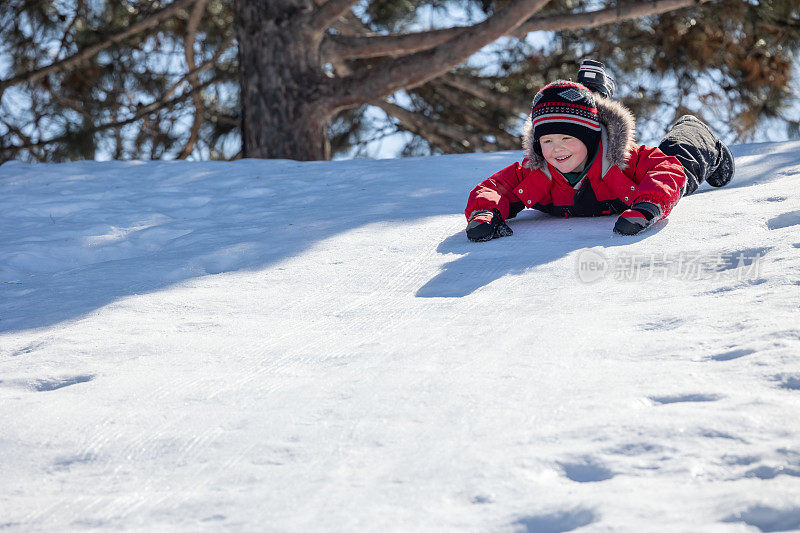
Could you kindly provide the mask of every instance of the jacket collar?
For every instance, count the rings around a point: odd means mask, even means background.
[[[626,170],[630,154],[630,150],[635,141],[635,119],[631,111],[618,102],[595,95],[598,112],[598,119],[601,124],[602,158],[602,176],[606,173],[611,166],[615,166],[622,170]],[[533,134],[530,115],[527,117],[523,133],[523,144],[524,156],[529,160],[523,165],[531,169],[543,171],[549,176],[548,166],[544,158],[533,151]]]

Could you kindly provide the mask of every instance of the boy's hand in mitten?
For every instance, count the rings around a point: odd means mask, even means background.
[[[492,239],[512,235],[513,231],[505,223],[498,209],[491,210],[473,211],[469,218],[466,233],[469,240],[475,242],[480,242],[492,240]]]
[[[613,230],[615,233],[623,235],[634,235],[639,233],[651,225],[659,219],[662,211],[658,205],[648,202],[640,202],[632,206],[621,214],[617,220]]]

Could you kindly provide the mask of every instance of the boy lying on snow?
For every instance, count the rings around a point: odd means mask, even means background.
[[[631,112],[620,103],[610,100],[615,88],[614,80],[606,75],[602,62],[587,60],[582,63],[577,82],[558,80],[542,88],[534,98],[523,136],[524,159],[498,172],[482,182],[471,191],[465,212],[468,222],[466,233],[470,241],[485,241],[513,234],[504,221],[515,216],[524,208],[534,208],[556,216],[597,216],[621,213],[614,227],[614,233],[626,235],[636,234],[668,215],[682,195],[691,194],[704,181],[715,187],[722,187],[730,181],[734,172],[734,160],[727,146],[711,132],[708,126],[694,116],[685,115],[676,122],[656,149],[634,144],[635,120]]]

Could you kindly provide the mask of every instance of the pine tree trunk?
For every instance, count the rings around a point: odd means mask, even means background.
[[[332,111],[313,104],[319,101],[326,86],[326,80],[319,53],[321,36],[304,28],[307,15],[313,8],[312,0],[236,0],[236,20],[241,79],[242,135],[243,156],[258,158],[285,158],[299,160],[322,160],[330,158],[330,149],[327,137],[327,125]]]

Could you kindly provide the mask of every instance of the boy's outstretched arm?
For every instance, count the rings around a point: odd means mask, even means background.
[[[669,214],[680,198],[686,183],[686,177],[683,167],[675,157],[665,155],[657,148],[642,147],[630,158],[629,165],[636,170],[633,179],[637,184],[635,195],[632,199],[631,207],[620,215],[614,227],[614,232],[623,235],[633,235],[639,233]]]
[[[467,236],[471,241],[480,242],[510,235],[514,232],[505,224],[505,220],[514,216],[521,207],[513,209],[511,203],[517,203],[521,206],[521,199],[517,193],[522,194],[525,189],[534,188],[539,188],[530,183],[531,172],[519,163],[514,163],[484,180],[470,192],[465,212],[468,223],[467,230]]]

